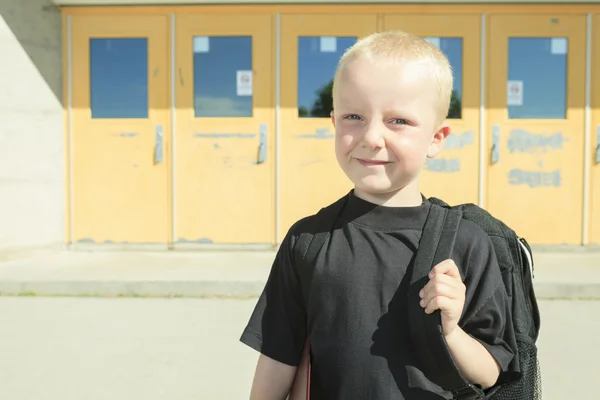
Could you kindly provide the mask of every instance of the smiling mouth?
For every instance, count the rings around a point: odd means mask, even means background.
[[[384,165],[390,164],[390,162],[384,161],[374,160],[370,160],[360,159],[356,158],[356,162],[357,160],[361,165],[369,167],[382,166],[386,166]]]

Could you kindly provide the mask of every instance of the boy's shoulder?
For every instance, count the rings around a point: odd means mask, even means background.
[[[456,239],[456,244],[459,248],[466,247],[476,247],[487,244],[491,245],[491,240],[487,231],[479,224],[469,219],[463,217],[460,224]]]
[[[324,242],[334,228],[334,226],[347,201],[348,193],[344,196],[329,204],[312,214],[304,217],[296,221],[289,229],[284,240],[287,244],[287,250],[294,254],[296,260],[305,258],[311,245],[318,246],[317,242]]]
[[[312,235],[319,233],[324,233],[330,231],[344,207],[346,203],[348,195],[344,195],[344,196],[329,204],[312,214],[304,217],[296,221],[290,228],[288,234],[289,235],[295,238],[305,234]]]
[[[456,238],[456,243],[459,247],[484,245],[488,244],[492,246],[491,236],[495,236],[504,237],[510,228],[505,226],[502,230],[503,223],[495,218],[484,209],[472,203],[459,204],[454,206],[450,206],[437,198],[428,198],[427,201],[434,207],[443,207],[452,210],[459,210],[461,215],[460,223]]]
[[[489,235],[481,226],[474,222],[463,218],[456,235],[456,240],[454,246],[452,259],[456,262],[459,269],[463,277],[478,275],[482,275],[481,279],[488,277],[492,260],[496,258],[496,251],[492,240]],[[496,275],[495,271],[492,276]]]
[[[506,223],[483,208],[471,203],[456,205],[452,207],[434,198],[428,200],[437,206],[453,209],[460,212],[460,224],[456,234],[452,254],[452,258],[457,265],[462,277],[468,281],[481,283],[486,282],[490,291],[503,286],[510,286],[512,282],[504,280],[515,268],[519,270],[529,265],[524,262],[531,258],[531,251],[525,241]]]

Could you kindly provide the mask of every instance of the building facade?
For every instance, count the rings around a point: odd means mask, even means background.
[[[427,162],[421,185],[423,195],[440,197],[452,204],[471,202],[486,208],[534,244],[578,246],[600,244],[600,4],[593,2],[572,5],[547,2],[520,5],[489,2],[429,4],[425,1],[366,4],[305,2],[261,4],[182,2],[99,1],[0,0],[0,42],[5,50],[0,79],[0,113],[2,117],[0,199],[0,248],[7,250],[58,245],[191,247],[248,246],[269,247],[278,244],[292,223],[345,194],[351,187],[335,161],[331,120],[331,82],[338,58],[358,39],[373,32],[400,29],[422,36],[445,51],[453,67],[455,83],[449,117],[453,131],[441,155]]]

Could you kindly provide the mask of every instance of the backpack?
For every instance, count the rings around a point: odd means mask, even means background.
[[[531,248],[525,239],[518,237],[514,231],[483,209],[473,204],[450,206],[438,198],[428,198],[431,205],[414,263],[409,291],[410,336],[414,342],[419,368],[428,379],[451,393],[455,400],[485,399],[490,400],[541,400],[541,377],[536,344],[540,328],[540,315],[533,285],[534,269]],[[485,392],[475,385],[469,383],[456,366],[443,336],[440,310],[430,314],[424,313],[419,303],[419,292],[426,282],[429,271],[440,262],[450,257],[460,224],[463,219],[475,223],[488,234],[493,244],[505,286],[511,300],[512,315],[518,350],[512,362],[516,364],[518,376],[506,382],[501,382]],[[336,227],[336,222],[347,201],[347,195],[329,206],[322,209],[312,218],[303,220],[306,224],[296,243],[296,265],[302,266],[309,276],[317,255]],[[310,397],[310,365],[309,361],[306,386],[308,400]],[[328,231],[319,230],[316,225],[323,226],[322,221],[332,228]],[[307,295],[310,282],[308,278],[303,295]]]

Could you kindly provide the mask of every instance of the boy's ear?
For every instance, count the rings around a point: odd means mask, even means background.
[[[333,109],[330,113],[330,115],[334,128],[335,126],[335,115]]]
[[[435,133],[432,140],[427,153],[427,158],[434,158],[442,149],[444,145],[446,138],[451,134],[451,129],[447,121],[444,121]]]

